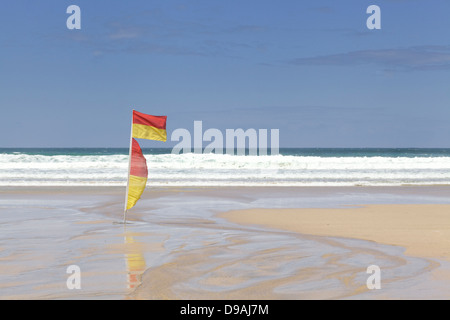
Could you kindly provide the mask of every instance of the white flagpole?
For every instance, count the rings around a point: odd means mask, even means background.
[[[132,149],[132,142],[133,122],[133,117],[132,115],[131,124],[130,135],[129,154],[128,172],[127,179],[127,183],[125,201],[124,210],[123,223],[126,224],[127,203],[128,201],[129,182],[130,178],[131,161]],[[132,113],[133,114],[134,112],[134,108]]]

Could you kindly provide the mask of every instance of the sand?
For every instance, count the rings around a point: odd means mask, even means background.
[[[0,190],[0,299],[397,299],[450,299],[450,276],[448,262],[448,217],[450,186],[430,187],[386,187],[286,188],[281,187],[241,188],[148,188],[136,207],[128,212],[128,225],[122,225],[124,188],[92,187],[17,187]],[[371,291],[366,286],[367,266],[378,264],[382,270],[382,290]],[[81,289],[72,290],[67,287],[67,267],[77,264],[81,271]]]
[[[257,225],[313,235],[352,238],[373,241],[384,244],[401,246],[407,249],[405,253],[409,255],[450,260],[450,205],[422,204],[391,204],[389,205],[369,205],[357,207],[325,209],[321,208],[297,209],[266,209],[262,208],[228,212],[220,215],[225,218],[236,223],[250,225]]]

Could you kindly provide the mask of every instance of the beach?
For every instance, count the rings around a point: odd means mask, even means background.
[[[0,237],[0,299],[449,299],[449,215],[449,186],[334,187],[149,187],[136,207],[128,212],[126,225],[122,224],[124,187],[73,187],[3,187],[0,193],[0,223],[2,231]],[[368,278],[367,267],[376,264],[381,270],[381,290],[369,290],[365,284]],[[72,264],[80,268],[81,289],[69,289],[67,282],[71,274],[66,271]]]
[[[58,1],[3,1],[0,20],[1,109],[0,126],[0,300],[156,300],[159,309],[163,300],[173,300],[162,311],[176,312],[178,316],[205,316],[220,315],[267,315],[269,306],[260,300],[295,300],[294,310],[270,304],[271,317],[281,311],[301,315],[297,300],[387,300],[450,299],[450,81],[449,1],[366,1],[199,1],[78,1],[74,4]]]
[[[392,204],[388,205],[373,205],[356,207],[325,209],[252,209],[225,213],[221,216],[239,224],[252,225],[257,225],[305,234],[360,239],[404,247],[406,249],[405,254],[430,258],[436,258],[450,260],[450,205],[422,204]]]

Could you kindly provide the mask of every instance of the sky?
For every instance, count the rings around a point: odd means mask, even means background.
[[[148,141],[142,143],[142,147],[172,147],[171,134],[177,127],[193,131],[194,121],[203,120],[203,129],[280,129],[280,147],[450,147],[450,2],[446,0],[347,0],[343,1],[255,0],[126,1],[58,0],[4,0],[0,12],[0,147],[128,147],[132,109],[152,115],[167,115],[167,143]],[[81,8],[81,30],[68,30],[66,8],[75,4]],[[369,30],[365,24],[370,15],[366,11],[371,4],[381,8],[381,30]]]

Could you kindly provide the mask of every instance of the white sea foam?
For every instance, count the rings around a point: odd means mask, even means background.
[[[441,184],[450,184],[450,157],[329,157],[280,155],[268,156],[241,156],[206,154],[160,154],[158,155],[146,155],[149,171],[148,185],[161,186],[250,186],[268,185],[291,186],[341,186],[364,185],[393,185],[416,184],[426,185]],[[69,186],[87,185],[110,186],[124,186],[126,182],[128,161],[128,155],[50,155],[8,154],[0,154],[0,186],[24,186],[28,185]]]

